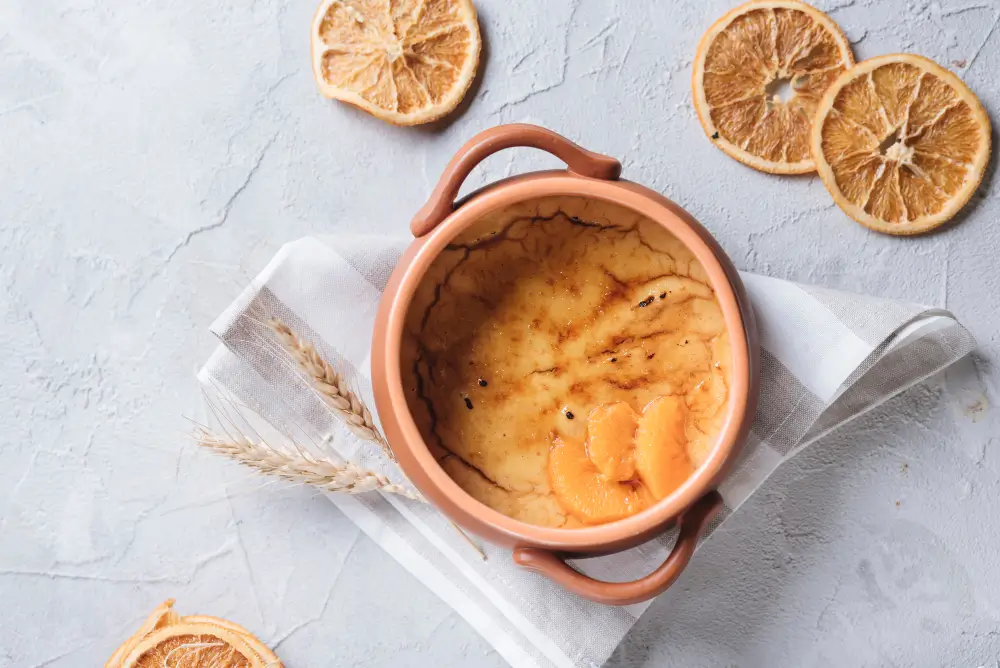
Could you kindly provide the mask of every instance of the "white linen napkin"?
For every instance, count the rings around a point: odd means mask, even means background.
[[[720,488],[726,507],[706,533],[706,538],[749,497],[779,465],[834,428],[862,414],[969,353],[976,344],[971,334],[946,311],[845,293],[748,274],[742,274],[756,313],[762,348],[761,400],[749,441],[738,464]],[[408,484],[394,464],[375,447],[354,437],[318,396],[275,340],[265,323],[278,317],[346,374],[365,401],[374,408],[369,375],[370,337],[380,294],[398,257],[410,240],[381,237],[305,238],[285,245],[265,269],[211,327],[222,343],[198,376],[207,393],[238,404],[243,417],[260,433],[277,434],[319,454],[339,457],[383,474],[395,483]],[[329,498],[370,537],[467,620],[512,666],[601,666],[649,604],[615,608],[584,601],[539,576],[516,567],[509,551],[478,541],[486,560],[433,507],[389,494],[374,493],[361,495],[329,494]],[[618,555],[574,561],[574,566],[598,579],[628,581],[659,567],[674,543],[673,533]]]

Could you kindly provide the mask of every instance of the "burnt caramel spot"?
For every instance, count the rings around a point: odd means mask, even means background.
[[[622,390],[632,390],[641,387],[645,384],[645,378],[634,378],[628,380],[622,381],[614,379],[609,379],[608,382],[612,385]]]

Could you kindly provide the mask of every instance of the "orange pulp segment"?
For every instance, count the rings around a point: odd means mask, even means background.
[[[646,406],[639,420],[635,441],[635,468],[642,482],[658,500],[666,498],[693,474],[693,467],[687,453],[685,431],[687,408],[682,398],[674,396],[664,396],[655,399]]]
[[[628,403],[620,402],[599,406],[592,410],[588,418],[587,433],[587,451],[590,459],[604,477],[612,481],[630,481],[635,475],[634,442],[638,416]]]
[[[606,479],[588,457],[583,441],[566,440],[556,437],[549,455],[549,476],[551,488],[559,503],[578,520],[588,524],[600,524],[615,521],[632,515],[645,508],[645,502],[638,484],[618,482]]]

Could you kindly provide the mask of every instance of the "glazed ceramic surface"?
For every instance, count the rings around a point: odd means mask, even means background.
[[[462,488],[479,501],[515,519],[541,526],[572,528],[611,521],[640,511],[665,494],[658,480],[675,475],[678,484],[708,456],[722,425],[728,396],[731,350],[722,310],[700,262],[668,229],[617,204],[583,197],[553,196],[519,203],[484,216],[452,240],[429,267],[410,304],[402,345],[402,375],[410,412],[441,465]],[[603,404],[623,403],[630,419],[659,396],[683,397],[685,432],[682,461],[656,478],[634,470],[635,419],[620,449],[630,464],[615,480],[607,480],[587,457],[584,442],[603,411],[590,415]],[[555,439],[561,440],[572,457],[549,457]]]
[[[756,332],[749,303],[737,272],[708,232],[675,204],[644,187],[619,179],[620,165],[613,159],[586,151],[552,132],[534,126],[518,125],[496,127],[470,140],[449,164],[435,192],[410,226],[416,239],[400,260],[384,292],[373,339],[372,368],[377,408],[387,436],[403,470],[430,501],[459,525],[487,539],[514,548],[516,561],[541,571],[580,594],[606,603],[627,603],[651,597],[666,588],[677,577],[692,554],[701,529],[722,503],[714,490],[737,455],[753,419],[757,396]],[[433,442],[428,443],[407,398],[407,379],[413,392],[412,352],[404,351],[411,308],[419,309],[420,291],[436,262],[454,246],[507,218],[532,215],[552,216],[563,207],[568,217],[626,226],[637,221],[660,228],[698,262],[697,281],[714,292],[728,341],[728,390],[724,407],[718,413],[714,439],[700,445],[699,466],[674,493],[635,515],[603,525],[566,528],[541,527],[508,516],[475,499],[443,469]],[[679,523],[682,536],[664,565],[648,577],[632,583],[598,583],[570,569],[560,558],[566,554],[605,554],[637,545]],[[486,156],[512,146],[533,146],[553,153],[568,164],[569,170],[537,173],[512,178],[483,189],[456,206],[454,199],[467,173]]]

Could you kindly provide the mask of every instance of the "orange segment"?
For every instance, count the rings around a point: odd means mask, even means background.
[[[685,431],[687,416],[687,408],[682,398],[674,396],[664,396],[656,399],[646,406],[638,423],[635,444],[635,466],[641,480],[658,500],[666,498],[692,475],[693,469],[687,453]]]
[[[699,43],[693,67],[692,86],[696,111],[705,132],[720,149],[743,163],[762,171],[785,174],[811,172],[815,167],[809,148],[812,116],[824,92],[837,76],[854,63],[847,38],[829,17],[812,7],[796,0],[753,0],[732,10],[710,27]],[[784,83],[791,87],[786,100],[776,92]]]
[[[853,219],[879,232],[904,235],[926,232],[948,221],[967,203],[982,179],[991,151],[991,125],[982,104],[958,77],[926,58],[909,54],[896,54],[870,59],[843,73],[828,89],[817,109],[811,144],[820,176],[839,207]]]
[[[549,477],[551,487],[559,503],[578,519],[586,524],[600,524],[622,519],[638,512],[646,506],[638,485],[613,481],[604,478],[588,456],[583,442],[555,438],[549,456]]]
[[[631,480],[635,474],[634,451],[634,441],[638,416],[626,402],[619,402],[600,406],[592,410],[588,418],[587,433],[587,450],[590,459],[604,477],[613,481],[622,481]]]
[[[311,35],[314,76],[322,93],[328,97],[350,103],[383,120],[400,125],[412,125],[433,121],[449,113],[457,107],[474,79],[478,64],[481,44],[476,12],[470,0],[323,0],[315,16]]]

